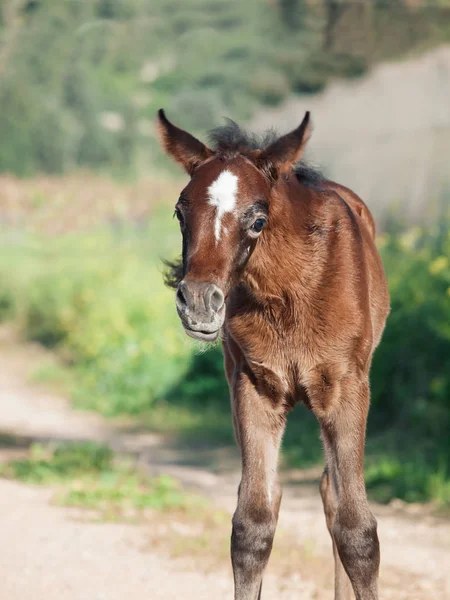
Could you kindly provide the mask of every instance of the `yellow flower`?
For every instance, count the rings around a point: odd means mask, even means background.
[[[414,248],[415,245],[421,234],[421,231],[419,227],[414,227],[409,230],[400,236],[400,243],[402,248],[406,250],[410,250]]]
[[[433,275],[437,275],[440,273],[449,266],[449,261],[447,257],[444,256],[440,256],[430,263],[429,268],[429,272]]]

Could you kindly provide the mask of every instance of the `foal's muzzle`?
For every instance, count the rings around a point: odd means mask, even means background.
[[[222,290],[216,285],[211,283],[187,281],[182,281],[178,287],[176,297],[176,302],[178,313],[181,319],[186,332],[189,336],[202,341],[215,341],[223,324],[225,315],[225,299]]]

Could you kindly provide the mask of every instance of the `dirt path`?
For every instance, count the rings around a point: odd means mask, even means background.
[[[88,522],[79,511],[51,506],[52,491],[0,479],[0,599],[22,600],[31,596],[37,600],[111,600],[129,598],[174,599],[232,598],[232,576],[228,565],[218,572],[205,573],[185,558],[174,560],[158,546],[158,551],[151,547],[156,537],[149,525],[130,525]],[[124,433],[96,415],[73,411],[68,401],[27,382],[30,367],[42,359],[42,350],[33,346],[17,345],[9,330],[0,327],[0,433],[39,440],[54,439],[90,439],[108,442],[116,449],[135,452],[143,466],[153,473],[168,473],[205,494],[217,505],[230,512],[234,509],[240,464],[235,449],[182,451],[165,443],[160,436],[147,433]],[[378,519],[382,549],[381,598],[417,600],[443,600],[450,597],[450,523],[426,512],[423,508],[385,507],[375,505],[373,509]],[[298,565],[298,574],[281,577],[269,571],[265,579],[264,597],[285,600],[331,599],[331,553],[316,484],[317,471],[283,473],[285,489],[279,525],[309,550],[311,560]],[[0,451],[0,460],[6,460],[15,448]]]

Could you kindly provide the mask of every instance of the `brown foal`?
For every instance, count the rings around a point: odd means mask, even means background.
[[[215,341],[222,330],[226,374],[230,389],[235,433],[242,457],[242,475],[232,529],[231,548],[236,600],[256,600],[261,597],[262,576],[271,551],[281,499],[281,489],[277,474],[278,457],[288,412],[300,401],[313,411],[319,421],[325,452],[326,466],[320,485],[327,525],[332,539],[335,564],[335,600],[346,600],[352,597],[352,587],[357,600],[377,600],[377,584],[380,556],[376,522],[367,502],[363,469],[365,433],[369,401],[369,371],[373,352],[380,340],[390,306],[384,270],[374,240],[374,220],[362,200],[350,190],[326,179],[300,161],[310,131],[308,112],[298,128],[278,139],[271,134],[260,140],[246,134],[233,122],[212,132],[210,147],[170,123],[161,109],[158,126],[164,148],[191,176],[175,207],[183,238],[182,262],[172,266],[170,282],[177,289],[176,306],[187,335],[205,341]]]

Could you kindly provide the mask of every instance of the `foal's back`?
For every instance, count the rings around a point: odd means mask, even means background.
[[[364,268],[367,274],[366,284],[368,288],[370,317],[372,325],[373,343],[373,350],[379,344],[389,310],[389,298],[385,273],[380,256],[375,244],[375,222],[369,209],[360,197],[347,187],[332,181],[324,181],[322,187],[335,192],[340,198],[352,211],[361,234],[362,249],[365,257]]]

